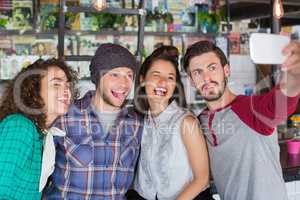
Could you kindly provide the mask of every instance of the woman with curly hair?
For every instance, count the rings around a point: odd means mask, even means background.
[[[0,195],[1,199],[29,199],[33,200],[37,199],[41,199],[41,194],[39,191],[39,186],[42,167],[42,162],[43,140],[47,130],[58,116],[64,114],[68,109],[71,99],[71,94],[73,90],[74,82],[76,80],[74,72],[62,61],[55,59],[50,59],[45,61],[39,60],[30,65],[17,74],[15,78],[9,83],[2,97],[2,102],[0,106]]]

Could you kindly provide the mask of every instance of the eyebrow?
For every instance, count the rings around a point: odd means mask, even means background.
[[[130,71],[126,72],[116,71],[112,71],[108,73],[113,73],[111,74],[115,73],[120,74],[125,74],[123,75],[128,74],[126,75],[130,74],[134,74],[134,72]]]
[[[50,80],[51,81],[62,81],[62,82],[67,80],[64,78],[59,77],[55,77]],[[69,82],[69,80],[66,81]]]
[[[209,64],[205,67],[207,68],[213,65],[216,65],[218,63],[213,62]],[[192,72],[198,71],[203,69],[197,68],[191,71]]]
[[[153,71],[150,73],[160,73],[160,71]]]
[[[210,64],[206,66],[209,67],[213,65],[216,65],[218,63],[212,62],[214,63],[210,63]]]

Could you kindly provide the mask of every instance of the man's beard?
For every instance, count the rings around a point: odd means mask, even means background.
[[[224,86],[219,90],[218,90],[216,94],[211,93],[211,95],[209,96],[203,96],[202,94],[203,99],[208,102],[216,101],[220,99],[223,95],[225,91],[225,89],[227,85],[227,78],[225,77],[222,84]],[[218,83],[215,84],[219,85]]]

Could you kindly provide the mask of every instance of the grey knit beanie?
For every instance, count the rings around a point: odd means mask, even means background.
[[[128,49],[125,48],[119,45],[110,43],[104,43],[106,44],[101,44],[96,51],[96,52],[92,59],[89,67],[90,71],[91,77],[92,82],[97,86],[98,83],[100,79],[105,73],[114,68],[121,67],[127,67],[133,70],[134,74],[136,72],[137,68],[137,62],[134,55],[131,54]]]

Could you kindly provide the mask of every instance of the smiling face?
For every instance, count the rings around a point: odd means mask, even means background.
[[[113,109],[115,108],[119,109],[123,104],[125,100],[129,93],[130,93],[133,82],[134,75],[133,71],[129,68],[125,67],[119,67],[113,69],[109,71],[104,75],[101,78],[99,82],[99,86],[97,88],[97,92],[99,97],[100,95],[100,100],[104,105],[101,106],[109,108],[108,107]]]
[[[197,89],[202,96],[206,101],[215,101],[221,98],[226,88],[227,84],[227,79],[230,73],[228,65],[222,66],[219,58],[212,52],[208,52],[210,53],[205,53],[199,56],[196,56],[191,59],[189,66],[189,71],[192,83]]]
[[[169,101],[173,94],[176,87],[176,72],[175,68],[171,62],[163,60],[157,60],[152,63],[152,64],[146,74],[145,77],[140,77],[140,82],[144,82],[146,94],[150,105],[150,107],[152,103],[160,104],[164,106],[168,105]]]
[[[44,108],[46,113],[47,119],[50,123],[56,118],[60,115],[61,115],[67,112],[68,108],[69,108],[71,95],[69,82],[63,70],[55,66],[49,66],[46,74],[41,80],[41,96],[43,100],[45,105]]]

